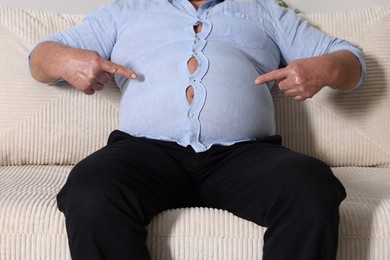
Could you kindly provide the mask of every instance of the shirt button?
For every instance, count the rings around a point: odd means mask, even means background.
[[[245,19],[246,18],[246,14],[241,14],[241,18]]]
[[[190,118],[194,118],[195,114],[194,112],[189,112],[189,116]]]

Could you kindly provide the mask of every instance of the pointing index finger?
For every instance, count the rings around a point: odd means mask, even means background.
[[[132,70],[128,68],[121,65],[116,64],[112,62],[105,60],[104,61],[102,64],[102,69],[112,75],[116,74],[121,76],[127,78],[135,79],[137,77],[136,73]]]
[[[287,73],[284,67],[283,69],[279,69],[271,71],[260,76],[255,80],[255,84],[260,85],[268,83],[272,81],[276,81],[279,80],[284,79],[287,77]]]

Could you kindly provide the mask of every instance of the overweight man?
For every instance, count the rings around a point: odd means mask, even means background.
[[[281,137],[275,134],[274,112],[270,89],[275,86],[296,102],[310,98],[326,87],[350,92],[364,81],[365,66],[362,52],[351,43],[325,34],[295,15],[293,11],[281,8],[271,0],[116,0],[88,14],[82,23],[65,31],[43,38],[32,50],[29,57],[31,75],[40,82],[51,83],[63,80],[89,96],[103,89],[113,78],[122,94],[119,127],[109,135],[107,145],[81,161],[72,170],[66,183],[57,196],[58,208],[64,213],[72,259],[81,260],[151,259],[145,243],[147,233],[145,227],[157,213],[168,209],[186,207],[206,207],[222,209],[267,228],[264,238],[263,260],[335,260],[338,241],[339,205],[346,195],[343,186],[325,163],[315,158],[294,152],[281,145]]]

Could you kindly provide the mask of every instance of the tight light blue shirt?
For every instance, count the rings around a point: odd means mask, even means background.
[[[122,93],[119,129],[133,136],[176,142],[183,146],[190,146],[197,152],[205,151],[215,144],[227,145],[275,134],[274,110],[270,90],[272,83],[267,86],[256,86],[253,81],[260,75],[273,70],[296,59],[320,55],[339,50],[350,50],[360,59],[363,68],[361,82],[364,78],[365,65],[362,52],[349,42],[335,38],[321,32],[289,10],[280,7],[271,0],[209,0],[197,10],[186,0],[117,0],[87,15],[82,23],[64,32],[45,37],[42,41],[55,41],[71,47],[94,50],[104,58],[132,69],[139,75],[135,81],[115,75],[115,80]],[[190,74],[187,63],[192,56],[198,60],[198,69]],[[190,85],[194,88],[195,95],[192,104],[187,101],[186,90]],[[194,26],[202,22],[202,31],[195,33]]]

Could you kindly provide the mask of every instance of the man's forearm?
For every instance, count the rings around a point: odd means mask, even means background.
[[[68,48],[58,43],[49,41],[47,42],[43,42],[36,46],[31,55],[29,60],[30,66],[30,71],[33,78],[40,82],[45,83],[52,83],[62,78],[61,73],[59,67],[63,58],[65,52]]]
[[[332,77],[328,85],[333,88],[338,89],[345,91],[349,91],[354,89],[360,81],[362,70],[362,68],[359,60],[352,52],[344,50],[340,50],[342,51],[338,51],[322,56],[326,59],[328,59],[328,61],[331,65],[333,73],[332,72]]]

